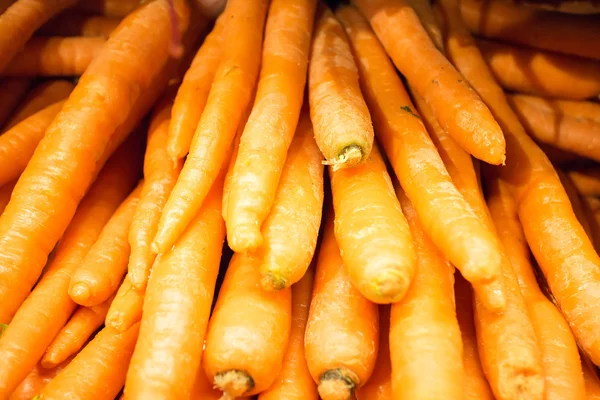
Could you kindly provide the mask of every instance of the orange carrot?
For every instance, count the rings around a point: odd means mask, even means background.
[[[139,324],[136,324],[124,333],[120,333],[113,329],[108,327],[103,328],[96,336],[42,391],[40,397],[46,400],[61,400],[66,398],[87,399],[91,398],[100,399],[114,399],[121,389],[124,383],[130,359],[138,336]]]
[[[317,389],[308,369],[304,353],[304,339],[309,309],[311,301],[314,275],[314,268],[312,267],[307,270],[302,279],[292,286],[292,322],[290,336],[281,371],[273,384],[259,395],[258,400],[278,400],[282,399],[291,400],[317,400],[318,396]]]
[[[541,108],[554,110],[558,114],[562,116],[569,116],[578,119],[589,119],[598,123],[600,123],[600,103],[592,101],[563,100],[559,99],[550,99],[532,96],[527,96],[529,101],[536,104],[537,107]]]
[[[17,105],[25,95],[32,84],[31,79],[21,78],[9,78],[0,80],[0,128],[3,128],[5,122]]]
[[[290,286],[302,278],[310,264],[316,248],[321,220],[324,194],[323,189],[323,175],[322,156],[313,137],[313,132],[307,109],[302,114],[285,162],[271,211],[262,226],[263,244],[256,253],[259,259],[259,267],[262,287],[267,290],[279,290]]]
[[[572,207],[574,213],[577,219],[580,223],[588,236],[593,239],[593,234],[592,230],[591,221],[588,221],[588,216],[586,213],[583,202],[575,186],[567,174],[563,171],[559,169],[555,169],[558,175],[568,197]]]
[[[202,366],[200,366],[197,372],[195,381],[190,400],[220,400],[222,394],[220,391],[213,387],[213,385],[209,380]],[[252,399],[252,397],[238,397],[237,400],[248,400]]]
[[[407,0],[408,4],[412,7],[419,19],[423,27],[431,39],[436,48],[443,54],[445,52],[444,47],[444,41],[442,31],[439,25],[430,2],[426,0]]]
[[[44,387],[62,371],[70,362],[72,358],[69,358],[59,365],[49,369],[44,368],[38,364],[35,366],[27,376],[10,396],[7,400],[26,400],[39,399],[39,396]]]
[[[600,400],[600,380],[597,373],[597,367],[590,365],[590,363],[583,361],[582,363],[584,379],[585,379],[586,397],[587,400]]]
[[[262,244],[261,226],[267,217],[274,201],[288,150],[297,126],[302,106],[313,23],[317,0],[272,0],[266,23],[260,75],[253,107],[240,140],[239,150],[234,167],[228,202],[227,220],[228,244],[235,251],[240,252],[257,249]]]
[[[129,257],[130,249],[127,237],[133,215],[138,205],[142,184],[138,184],[137,188],[125,199],[106,224],[97,240],[89,251],[80,266],[74,272],[69,283],[69,295],[76,303],[88,307],[98,305],[107,300],[118,288],[127,269],[127,262]]]
[[[0,352],[3,362],[0,366],[0,397],[7,395],[15,388],[42,357],[47,347],[67,321],[76,306],[68,295],[68,287],[71,275],[81,262],[98,237],[104,225],[135,183],[138,169],[135,162],[136,152],[135,144],[131,140],[119,150],[104,169],[84,199],[58,246],[55,255],[42,278],[17,312],[4,333],[0,337]],[[1,307],[4,311],[4,300]]]
[[[16,183],[16,179],[15,181],[10,182],[0,187],[0,215],[2,214],[4,210],[10,199],[13,190]]]
[[[335,240],[333,210],[329,210],[317,263],[313,293],[305,335],[305,354],[308,367],[314,381],[318,383],[319,396],[324,400],[351,399],[356,389],[362,387],[369,379],[375,367],[379,341],[378,334],[379,323],[377,305],[365,299],[351,283]]]
[[[168,32],[170,25],[168,0],[158,0],[149,3],[124,20],[86,71],[61,111],[50,126],[15,188],[11,201],[0,219],[0,266],[0,296],[4,299],[0,308],[0,322],[9,319],[23,300],[40,274],[49,253],[66,228],[75,211],[76,206],[110,153],[128,134],[149,108],[166,84],[172,64],[168,62],[170,37],[163,32]],[[178,26],[187,27],[186,6],[176,7],[183,14]],[[123,44],[136,42],[134,47],[128,46],[128,57],[123,57]],[[118,101],[104,101],[107,99],[123,99]],[[141,71],[138,65],[146,65]]]
[[[436,48],[427,34],[414,11],[404,0],[353,0],[370,22],[372,27],[401,73],[405,76],[417,93],[424,98],[439,122],[459,145],[473,156],[492,164],[503,164],[505,159],[505,143],[502,132],[491,114],[476,92],[472,90],[461,75]]]
[[[143,304],[145,293],[145,288],[138,290],[133,287],[127,274],[126,275],[108,311],[106,318],[105,325],[110,327],[120,332],[125,332],[141,320]],[[155,264],[159,261],[160,257],[156,257]]]
[[[101,16],[68,10],[58,15],[40,28],[36,33],[37,35],[48,36],[62,36],[66,37],[71,36],[96,37],[101,37],[108,38],[121,22],[121,18],[113,17]]]
[[[227,2],[225,13],[230,18],[223,37],[223,43],[236,44],[224,46],[221,63],[218,68],[201,118],[197,127],[186,162],[163,210],[153,246],[156,253],[160,254],[169,250],[198,211],[224,163],[244,111],[250,102],[259,68],[259,59],[255,56],[260,52],[264,24],[268,4],[267,0],[232,0]]]
[[[114,297],[114,294],[104,302],[96,306],[88,307],[79,307],[73,314],[69,320],[57,335],[49,346],[40,362],[44,369],[54,368],[78,352],[98,328],[103,325],[109,307]]]
[[[525,7],[499,0],[488,0],[484,1],[472,0],[460,0],[460,10],[465,24],[473,33],[478,35],[556,52],[600,60],[600,44],[597,40],[600,35],[600,25],[594,15],[571,15]]]
[[[568,175],[580,194],[583,196],[593,196],[597,197],[600,196],[600,168],[592,166],[587,168],[575,169],[568,171]]]
[[[76,9],[102,15],[110,17],[122,18],[127,16],[142,4],[144,3],[143,0],[87,0],[82,2],[78,2],[75,6]]]
[[[455,264],[476,286],[479,296],[488,300],[488,307],[495,309],[502,309],[504,301],[498,282],[500,274],[500,250],[494,242],[491,234],[471,210],[468,204],[456,188],[412,103],[383,48],[363,17],[351,7],[340,8],[337,14],[344,24],[357,60],[364,94],[372,113],[377,135],[398,178],[416,210],[426,232],[449,260]]]
[[[358,71],[349,46],[348,40],[340,24],[328,7],[321,5],[317,13],[309,67],[309,84],[308,88],[311,119],[314,126],[316,141],[326,160],[325,164],[330,165],[335,169],[350,167],[365,161],[368,157],[373,146],[374,134],[370,115],[360,90]]]
[[[104,38],[96,37],[37,37],[30,40],[25,46],[2,71],[2,75],[7,76],[79,76],[85,71],[92,61],[101,51],[106,41]]]
[[[199,213],[176,243],[172,250],[162,256],[160,261],[154,265],[146,290],[139,336],[127,375],[125,394],[128,398],[137,399],[184,399],[189,398],[193,388],[195,375],[200,365],[203,343],[209,319],[215,286],[219,269],[222,248],[225,236],[225,228],[221,213],[223,178],[224,172],[213,185]],[[155,368],[158,363],[162,368]]]

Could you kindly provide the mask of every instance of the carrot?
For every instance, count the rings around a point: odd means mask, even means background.
[[[95,331],[102,326],[109,308],[114,296],[114,294],[105,301],[97,306],[87,307],[78,307],[69,320],[53,340],[40,362],[43,368],[48,369],[55,367],[77,353],[84,345]]]
[[[411,6],[418,17],[423,27],[431,39],[436,48],[443,54],[445,52],[442,31],[434,14],[434,11],[430,2],[426,0],[407,0],[408,4]]]
[[[202,366],[200,366],[197,371],[196,378],[190,399],[191,400],[219,400],[222,394],[220,391],[213,387],[213,385],[208,379]],[[253,397],[238,397],[237,400],[249,400]]]
[[[357,68],[342,27],[329,8],[321,5],[317,12],[310,57],[308,87],[311,119],[314,126],[316,141],[326,160],[324,163],[337,169],[354,166],[366,160],[371,152],[374,136],[370,115],[361,93]]]
[[[216,387],[224,392],[223,399],[232,399],[239,396],[256,394],[270,387],[281,370],[291,326],[291,292],[290,288],[275,292],[266,292],[260,286],[260,276],[257,269],[256,261],[252,256],[236,253],[230,263],[211,318],[206,336],[206,347],[202,361],[205,371]]]
[[[82,2],[78,2],[75,6],[76,9],[110,17],[122,18],[127,16],[131,13],[144,2],[141,0],[87,0]]]
[[[229,195],[226,225],[228,234],[228,244],[235,251],[240,252],[257,249],[262,244],[261,226],[267,217],[275,199],[286,156],[297,126],[302,106],[313,23],[317,0],[272,0],[266,23],[260,75],[253,108],[241,136],[238,155],[234,166]]]
[[[58,246],[56,253],[43,277],[16,313],[5,332],[0,337],[0,352],[3,362],[0,366],[0,397],[8,395],[15,388],[42,357],[47,347],[66,322],[77,306],[68,295],[68,287],[71,275],[83,260],[87,252],[95,242],[106,222],[134,185],[138,171],[135,161],[137,151],[132,140],[120,149],[106,166],[84,199]],[[3,299],[2,310],[5,310]]]
[[[302,278],[310,264],[316,248],[321,220],[324,194],[322,156],[313,137],[313,132],[307,109],[301,115],[296,134],[290,147],[270,213],[262,225],[263,244],[255,253],[259,259],[259,267],[262,287],[267,290],[279,290],[290,286]]]
[[[26,400],[39,399],[39,395],[45,386],[61,372],[70,362],[71,357],[60,364],[49,369],[43,368],[38,364],[31,370],[27,376],[13,392],[7,400]]]
[[[527,96],[528,100],[535,103],[537,107],[548,109],[548,108],[563,116],[568,116],[578,119],[576,120],[589,119],[597,123],[600,123],[600,105],[598,102],[590,101],[567,100],[542,98],[533,96]]]
[[[62,79],[56,79],[47,81],[38,85],[28,92],[24,98],[19,104],[5,124],[4,129],[8,130],[20,122],[47,107],[59,101],[67,99],[75,86],[72,82]]]
[[[359,69],[363,91],[373,116],[377,136],[395,172],[408,196],[412,201],[427,233],[450,261],[460,268],[476,286],[481,297],[489,299],[488,307],[501,310],[504,301],[497,282],[500,272],[500,249],[493,242],[493,238],[472,212],[469,206],[455,187],[441,159],[396,72],[381,45],[363,17],[350,6],[338,10],[337,15],[345,27],[355,55]],[[476,237],[478,242],[470,241]]]
[[[224,47],[221,61],[216,73],[206,104],[194,136],[186,162],[163,210],[156,235],[152,246],[156,253],[161,254],[170,249],[200,208],[226,157],[245,109],[250,103],[260,62],[255,56],[260,52],[264,22],[268,4],[268,0],[232,0],[227,2],[225,13],[230,20],[224,32],[223,43],[236,43]]]
[[[126,275],[108,311],[106,318],[105,325],[114,329],[120,332],[125,332],[141,320],[143,303],[145,294],[145,288],[138,290],[134,288],[127,274]],[[155,264],[159,261],[160,257],[155,260]]]
[[[27,92],[32,84],[32,80],[25,78],[8,78],[0,80],[0,128],[4,128],[4,123]]]
[[[392,305],[389,337],[392,372],[392,387],[395,398],[418,399],[427,398],[463,399],[463,383],[462,346],[460,332],[454,309],[452,267],[437,250],[421,228],[415,210],[401,188],[397,185],[396,192],[414,239],[417,258],[417,273],[404,299]]]
[[[390,356],[389,337],[390,331],[389,327],[390,323],[390,306],[386,305],[379,306],[379,347],[376,364],[372,375],[364,386],[363,386],[356,391],[356,396],[357,400],[389,400],[393,399],[392,386],[391,363]]]
[[[564,318],[556,308],[544,295],[538,285],[529,257],[529,253],[519,221],[515,203],[510,194],[506,185],[497,180],[487,180],[488,201],[489,209],[505,249],[519,282],[519,285],[541,349],[545,384],[544,399],[585,399],[585,388],[577,345],[567,323]]]
[[[571,204],[574,213],[577,219],[588,236],[593,239],[593,234],[591,225],[591,221],[588,221],[588,216],[582,200],[575,186],[567,174],[563,171],[559,169],[555,169],[557,173]]]
[[[2,71],[2,75],[7,76],[79,76],[85,71],[92,61],[101,51],[106,41],[104,38],[94,37],[37,37],[30,40],[25,46]]]
[[[486,106],[465,81],[461,75],[435,47],[425,31],[413,9],[403,0],[379,0],[375,1],[355,0],[354,2],[367,18],[383,45],[401,73],[405,76],[417,93],[424,98],[439,122],[459,145],[475,157],[493,164],[503,164],[505,159],[505,141],[500,129]]]
[[[600,26],[595,16],[591,15],[571,15],[523,7],[515,4],[498,0],[488,0],[484,2],[476,0],[460,0],[460,7],[461,13],[465,24],[474,34],[489,38],[500,39],[504,41],[556,52],[600,60],[600,45],[596,39],[600,36]]]
[[[314,275],[314,266],[307,270],[302,279],[292,286],[292,322],[290,335],[281,371],[273,384],[259,395],[258,400],[277,400],[281,399],[294,400],[318,400],[317,388],[309,372],[304,353],[304,338],[312,294]]]
[[[36,31],[40,27],[54,16],[63,10],[77,3],[77,0],[57,0],[53,1],[41,0],[17,0],[0,15],[0,74],[4,72],[4,69]]]
[[[13,190],[16,183],[16,179],[15,181],[10,182],[0,187],[0,215],[1,215],[9,201]]]
[[[139,336],[128,372],[124,393],[127,397],[144,399],[189,398],[193,388],[195,374],[199,367],[202,354],[202,347],[209,319],[225,234],[225,228],[221,213],[223,172],[221,177],[215,182],[200,211],[173,248],[154,265],[146,290]],[[156,368],[158,362],[162,367]]]
[[[158,0],[149,3],[124,20],[86,71],[61,111],[50,126],[15,188],[11,201],[0,219],[0,262],[3,267],[0,271],[0,297],[7,300],[0,308],[0,322],[9,319],[23,300],[40,274],[48,255],[70,221],[81,198],[110,153],[144,115],[166,84],[172,64],[167,62],[170,38],[163,33],[170,27],[167,0]],[[128,57],[123,57],[123,44],[135,42],[135,47],[128,46]],[[185,28],[187,19],[182,17],[179,25]],[[183,15],[186,8],[182,6],[177,8]],[[105,102],[106,98],[124,100]],[[145,65],[143,72],[138,69],[138,65]]]
[[[121,22],[121,18],[96,15],[68,10],[56,16],[40,28],[35,35],[48,36],[62,36],[66,37],[71,36],[96,37],[101,37],[108,38]]]
[[[538,107],[533,103],[529,101],[528,96],[518,95],[509,95],[508,100],[528,133],[537,141],[549,144],[585,157],[600,161],[600,123],[589,119],[579,119],[568,116],[560,115],[552,111],[547,111]]]
[[[78,304],[89,307],[101,304],[109,298],[118,288],[126,272],[130,249],[127,237],[133,215],[138,205],[142,184],[138,184],[137,188],[124,200],[106,224],[97,240],[89,251],[80,266],[74,272],[69,283],[69,296]]]
[[[305,354],[308,367],[313,378],[318,384],[318,393],[323,400],[348,399],[353,397],[355,390],[363,386],[371,376],[375,366],[379,343],[378,332],[379,325],[377,305],[364,298],[352,284],[342,260],[334,235],[334,214],[329,210],[317,262],[313,292],[305,336]]]
[[[22,121],[6,131],[0,137],[0,185],[3,185],[18,178],[25,169],[33,154],[37,146],[43,137],[48,127],[62,108],[66,101],[62,100],[48,106]]]
[[[592,166],[587,168],[574,169],[568,172],[568,175],[574,185],[582,196],[593,196],[597,197],[600,196],[600,168]]]
[[[586,400],[596,400],[600,399],[600,381],[598,377],[596,369],[597,367],[590,365],[590,363],[584,361],[582,362],[583,374],[585,380],[586,396]]]
[[[114,399],[121,389],[124,383],[130,359],[138,336],[139,326],[138,323],[125,332],[121,333],[109,327],[103,328],[89,344],[73,359],[69,365],[56,376],[41,392],[41,398],[47,400],[71,398],[82,399],[92,398],[97,399]]]

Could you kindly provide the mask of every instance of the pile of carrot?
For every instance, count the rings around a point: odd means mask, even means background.
[[[600,166],[600,8],[586,2],[552,5],[534,1],[484,0],[359,0],[326,3],[318,0],[228,0],[218,9],[198,0],[0,0],[0,400],[109,399],[146,400],[275,399],[372,400],[405,399],[531,400],[600,399]]]

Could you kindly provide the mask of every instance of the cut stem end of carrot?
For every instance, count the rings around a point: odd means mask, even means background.
[[[498,381],[505,383],[498,386],[499,394],[499,398],[504,399],[525,399],[542,398],[544,393],[544,378],[541,370],[535,368],[515,370],[513,366],[506,366],[500,370]]]
[[[333,171],[336,171],[343,168],[351,167],[360,163],[363,159],[363,152],[362,148],[358,145],[351,145],[346,147],[339,153],[335,159],[331,160],[327,160],[323,161],[323,165],[328,165],[332,167]]]
[[[268,273],[261,276],[261,285],[264,290],[271,292],[278,291],[284,289],[289,286],[288,284],[288,280],[277,274],[273,273]]]
[[[222,400],[231,400],[242,396],[253,388],[255,384],[253,379],[247,372],[239,370],[231,370],[216,374],[214,378],[214,386],[223,392]]]
[[[318,392],[320,396],[323,400],[348,400],[353,398],[358,380],[356,374],[344,368],[336,368],[338,369],[329,370],[323,373],[319,379]]]
[[[362,293],[370,300],[379,304],[387,304],[401,300],[404,296],[409,288],[410,282],[402,272],[395,269],[391,268],[382,271],[375,276],[369,288],[371,293]]]

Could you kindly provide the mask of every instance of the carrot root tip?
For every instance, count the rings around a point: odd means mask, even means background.
[[[230,371],[221,372],[215,375],[214,382],[215,387],[223,392],[222,400],[234,399],[243,395],[252,389],[255,385],[253,378],[246,372],[241,370],[228,370]]]
[[[260,281],[261,285],[264,290],[272,292],[277,291],[284,289],[289,286],[288,284],[288,280],[284,278],[280,275],[272,272],[267,273],[262,275]]]
[[[91,296],[91,290],[88,284],[81,282],[79,282],[70,287],[69,293],[70,297],[78,304],[85,305],[84,303],[87,303]]]
[[[229,247],[236,252],[241,253],[255,250],[261,246],[263,242],[263,238],[261,234],[259,228],[255,229],[252,227],[240,227],[233,230],[228,240]]]
[[[380,272],[373,280],[371,288],[375,295],[375,300],[379,303],[384,300],[387,302],[395,302],[400,300],[406,293],[410,285],[410,281],[402,272],[392,268],[390,268]]]
[[[474,284],[473,288],[476,295],[488,310],[498,313],[503,312],[506,306],[506,298],[504,294],[503,286],[501,280],[496,280],[491,282],[483,284]]]
[[[356,374],[344,368],[338,368],[336,369],[326,371],[320,376],[318,388],[318,393],[323,400],[347,400],[353,398],[358,380]]]
[[[363,160],[363,151],[361,146],[353,144],[346,147],[339,153],[335,159],[331,160],[327,160],[323,161],[323,165],[328,165],[332,167],[333,171],[336,171],[340,169],[353,166],[359,163]]]

